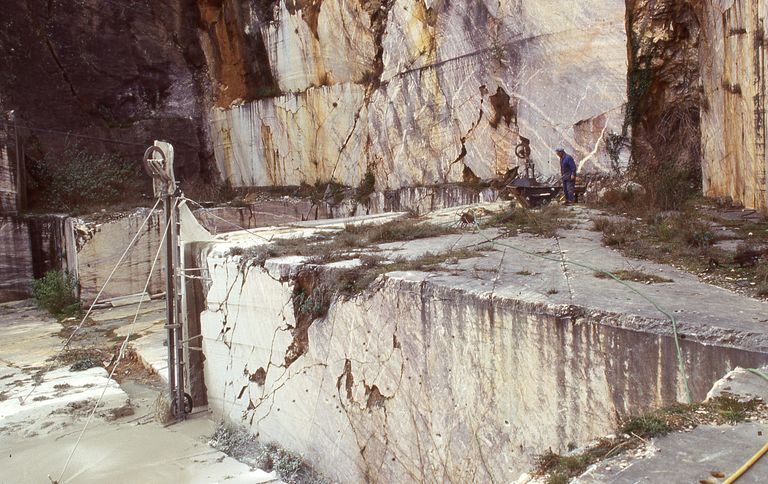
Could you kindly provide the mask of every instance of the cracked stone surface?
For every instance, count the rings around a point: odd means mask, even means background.
[[[109,482],[132,482],[153,483],[166,482],[205,483],[217,482],[250,483],[280,482],[274,474],[251,468],[208,446],[206,440],[213,432],[216,424],[202,415],[194,415],[183,423],[166,428],[154,421],[155,410],[154,403],[158,390],[126,379],[119,386],[115,380],[110,380],[105,368],[97,367],[82,371],[70,371],[66,366],[44,373],[39,385],[33,386],[37,370],[45,370],[48,358],[56,354],[64,341],[58,334],[62,327],[57,321],[35,307],[30,300],[0,305],[0,327],[4,336],[0,339],[0,470],[0,482],[49,482],[49,477],[58,478],[94,404],[104,390],[104,398],[75,453],[62,482],[100,483]],[[94,313],[94,319],[100,325],[124,325],[132,319],[135,308],[122,307]],[[153,317],[163,309],[155,304],[141,314],[136,330],[142,333],[151,332]],[[141,352],[153,348],[144,340]],[[19,398],[27,395],[28,399],[22,404]],[[161,341],[155,344],[163,349]]]
[[[460,234],[377,246],[384,256],[418,258],[426,252],[441,253],[457,247],[478,251],[473,258],[446,261],[437,272],[393,272],[385,275],[359,296],[334,300],[326,316],[313,320],[307,330],[307,350],[288,365],[286,358],[298,321],[292,298],[303,258],[289,257],[268,260],[264,268],[244,263],[239,256],[227,256],[230,247],[265,243],[251,233],[229,234],[201,249],[206,268],[207,301],[201,316],[207,395],[215,417],[249,425],[257,435],[304,454],[324,473],[340,481],[471,480],[511,481],[531,467],[534,456],[551,447],[555,452],[612,432],[620,416],[685,400],[683,379],[677,363],[670,322],[643,295],[677,317],[681,349],[694,399],[703,399],[713,383],[734,366],[758,367],[768,362],[767,304],[699,282],[695,277],[667,266],[629,259],[601,245],[598,234],[585,230],[583,221],[552,239],[530,236],[505,237],[496,230],[467,231]],[[635,269],[673,279],[673,283],[624,285],[595,277],[593,267],[606,270]],[[317,232],[331,227],[317,223],[272,229],[275,234]],[[434,220],[449,220],[452,211],[443,211]],[[573,208],[578,219],[585,220],[587,214]]]
[[[587,2],[487,0],[464,2],[401,0],[358,2],[325,0],[306,5],[280,1],[271,9],[242,11],[235,21],[264,43],[264,61],[268,63],[277,86],[259,100],[250,97],[210,110],[210,134],[221,176],[236,186],[293,185],[331,180],[357,187],[368,169],[374,173],[378,190],[461,181],[467,169],[480,178],[490,178],[517,164],[512,153],[520,135],[531,139],[537,171],[547,177],[559,171],[552,147],[560,144],[576,154],[585,171],[606,171],[611,161],[603,142],[606,133],[621,133],[627,81],[627,41],[625,29],[625,2],[616,0]],[[627,152],[618,157],[625,163]]]

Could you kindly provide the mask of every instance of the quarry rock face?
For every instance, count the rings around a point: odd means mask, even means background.
[[[702,2],[668,0],[657,2],[642,0],[629,0],[627,4],[627,20],[630,31],[628,40],[629,68],[627,76],[628,90],[624,135],[630,135],[634,160],[638,163],[643,183],[688,176],[696,178],[707,159],[701,156],[700,108],[704,97],[701,88],[700,45],[707,27],[701,23]]]
[[[155,263],[154,272],[150,272],[163,239],[165,225],[163,211],[152,211],[148,208],[142,208],[128,214],[105,221],[78,221],[76,257],[77,273],[81,288],[81,300],[91,302],[103,287],[102,300],[122,296],[142,293],[149,276],[149,284],[146,291],[152,295],[165,291],[165,279],[163,269],[162,254]],[[134,246],[128,253],[109,283],[105,287],[105,283],[144,220],[148,217],[147,223],[137,238]]]
[[[546,178],[558,172],[552,147],[561,145],[575,154],[584,173],[625,169],[631,149],[634,159],[655,174],[669,163],[700,174],[705,195],[723,197],[756,209],[766,208],[765,19],[768,4],[763,0],[608,1],[274,0],[239,2],[228,0],[165,0],[158,2],[33,2],[10,1],[0,27],[2,110],[16,110],[16,124],[27,126],[20,137],[31,159],[76,140],[96,152],[114,152],[137,159],[154,138],[175,143],[180,178],[231,183],[235,186],[279,185],[333,181],[357,187],[368,172],[375,176],[377,191],[492,177],[521,162],[512,153],[521,136],[531,139],[536,170]],[[84,136],[67,140],[66,132]]]
[[[766,60],[766,38],[765,24],[768,17],[768,2],[764,0],[714,0],[706,3],[702,22],[706,27],[706,34],[701,43],[701,73],[706,102],[701,109],[702,137],[703,183],[704,193],[710,196],[729,197],[747,207],[768,210],[768,159],[765,148],[767,115],[766,106],[768,67]]]
[[[648,167],[652,177],[675,177],[674,171],[663,171],[659,167],[674,165],[683,171],[700,172],[705,196],[730,198],[737,204],[764,211],[768,205],[766,178],[768,167],[765,148],[766,122],[765,100],[768,71],[765,60],[766,39],[764,26],[768,4],[763,0],[661,1],[633,0],[628,2],[628,22],[630,26],[627,121],[632,130],[633,155],[638,162]]]
[[[155,139],[164,139],[175,143],[180,174],[188,176],[197,176],[207,155],[201,119],[205,114],[205,58],[199,46],[197,26],[198,10],[192,0],[102,2],[89,0],[81,2],[12,0],[3,4],[3,15],[0,21],[0,91],[3,109],[16,111],[16,124],[35,128],[23,130],[23,139],[29,152],[59,150],[68,143],[79,142],[94,152],[119,153],[139,162],[144,149]],[[86,136],[67,138],[67,133]]]
[[[32,268],[33,264],[33,256],[31,251],[28,225],[16,217],[0,217],[3,229],[0,233],[0,275],[2,279],[0,283],[0,302],[23,299],[31,296],[32,292],[31,282],[34,277]]]
[[[559,169],[552,148],[561,145],[575,154],[586,171],[603,171],[626,162],[626,152],[607,153],[604,141],[608,134],[621,132],[626,94],[627,46],[624,2],[491,1],[461,2],[410,0],[350,2],[331,0],[262,2],[263,7],[236,10],[225,2],[209,31],[207,59],[218,67],[234,52],[249,51],[245,58],[268,60],[269,70],[260,77],[244,75],[256,68],[249,64],[213,70],[218,92],[218,106],[211,111],[211,135],[220,174],[234,185],[292,185],[332,180],[356,187],[368,170],[375,175],[377,189],[461,181],[466,175],[490,178],[519,163],[512,153],[521,135],[532,140],[533,158],[541,174],[552,175]],[[260,85],[243,85],[243,78],[261,78]],[[204,12],[209,2],[199,2]]]
[[[41,278],[49,271],[68,271],[73,274],[77,275],[75,243],[72,219],[62,215],[34,215],[30,216],[4,216],[0,217],[0,289],[0,302],[29,298],[32,294],[32,280]]]

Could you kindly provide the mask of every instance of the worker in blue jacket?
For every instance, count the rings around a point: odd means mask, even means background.
[[[557,148],[555,151],[560,160],[561,176],[562,177],[563,189],[566,200],[566,205],[570,205],[574,203],[575,199],[575,193],[576,165],[572,156],[566,153],[563,148]]]

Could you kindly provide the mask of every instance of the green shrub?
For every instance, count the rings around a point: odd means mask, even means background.
[[[375,189],[375,175],[369,169],[365,174],[363,179],[361,183],[356,192],[355,198],[358,203],[366,203],[370,200],[370,195],[374,193]]]
[[[456,228],[443,226],[435,224],[422,222],[412,219],[399,219],[376,225],[346,225],[344,230],[337,239],[337,243],[352,243],[352,247],[366,246],[372,244],[406,241],[442,236],[457,233]]]
[[[570,479],[568,475],[562,472],[556,472],[551,474],[546,481],[547,484],[567,484]]]
[[[294,302],[297,312],[315,318],[324,316],[327,312],[331,303],[332,295],[316,286],[309,295],[303,289],[299,289],[294,295]]]
[[[652,437],[666,434],[673,430],[671,426],[667,423],[665,419],[659,416],[651,414],[629,418],[624,424],[621,429],[624,433],[631,434],[635,434],[641,437]]]
[[[310,185],[305,182],[302,182],[297,192],[298,196],[309,198],[311,202],[315,204],[324,203],[334,206],[339,205],[347,196],[351,189],[337,182],[333,181],[325,183],[318,181],[314,185]]]
[[[603,233],[602,241],[607,246],[620,248],[625,246],[638,238],[638,229],[635,223],[627,221],[615,221],[602,219],[596,219],[595,224],[595,228],[600,228]],[[599,224],[596,220],[600,220]]]
[[[701,195],[701,179],[698,167],[690,167],[685,162],[666,161],[649,166],[641,165],[636,161],[632,168],[632,177],[641,184],[645,190],[645,194],[635,196],[636,204],[623,207],[631,213],[683,210],[692,200]]]
[[[711,405],[719,415],[729,424],[734,424],[746,420],[748,414],[759,408],[760,404],[759,400],[754,400],[747,402],[741,402],[737,399],[726,396],[720,396],[711,400]]]
[[[68,146],[61,152],[53,151],[28,166],[31,175],[28,188],[31,205],[40,209],[71,212],[104,207],[120,202],[137,194],[140,190],[137,174],[137,169],[113,154],[90,152],[78,144]]]
[[[80,303],[75,294],[77,282],[73,275],[66,271],[49,271],[41,278],[33,281],[33,294],[39,307],[46,310],[55,316],[68,316],[77,313],[80,308]]]
[[[656,283],[666,283],[673,282],[673,280],[655,275],[641,272],[643,271],[633,270],[618,270],[612,272],[613,276],[623,281],[630,281],[649,284]],[[594,277],[601,279],[607,279],[611,278],[609,274],[605,272],[595,272]]]

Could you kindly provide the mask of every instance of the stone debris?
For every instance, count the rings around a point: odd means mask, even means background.
[[[735,398],[741,402],[747,402],[758,399],[768,403],[768,367],[750,370],[738,367],[728,373],[722,378],[716,382],[706,396],[707,401],[720,396],[729,396]]]

